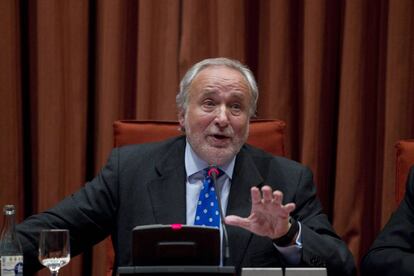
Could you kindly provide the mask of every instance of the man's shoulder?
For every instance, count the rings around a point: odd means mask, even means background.
[[[304,173],[310,173],[312,176],[312,173],[308,167],[294,160],[286,158],[287,157],[273,155],[259,148],[246,144],[242,149],[243,155],[252,160],[252,164],[260,171],[262,175],[274,175],[291,177],[296,176],[300,177]]]
[[[296,168],[300,169],[305,167],[304,165],[298,162],[283,156],[274,155],[259,148],[248,144],[245,144],[242,149],[244,152],[250,156],[250,158],[254,159],[255,161],[262,160],[262,162],[268,162],[276,164],[282,166],[287,166]]]
[[[138,156],[148,156],[165,155],[169,150],[173,149],[177,150],[184,149],[185,145],[185,136],[177,136],[169,139],[160,141],[147,143],[137,144],[124,145],[113,149],[118,152],[119,155],[125,158]]]

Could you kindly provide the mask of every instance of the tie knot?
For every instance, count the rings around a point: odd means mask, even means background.
[[[216,167],[209,167],[204,169],[205,173],[205,176],[212,177],[214,173],[216,177],[217,178],[218,178],[224,174],[224,172],[220,169]]]

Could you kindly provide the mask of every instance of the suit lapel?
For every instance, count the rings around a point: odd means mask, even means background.
[[[251,207],[251,200],[250,189],[254,186],[259,186],[263,183],[263,179],[256,167],[254,162],[247,153],[245,148],[243,146],[237,157],[229,196],[228,206],[226,211],[226,215],[236,215],[242,217],[247,217],[250,215]],[[238,227],[233,227],[229,226],[228,229],[229,234],[230,252],[231,256],[228,264],[238,267],[241,263],[252,235],[249,231],[243,229]]]
[[[174,143],[166,153],[164,158],[156,165],[156,169],[160,176],[149,183],[148,188],[154,212],[155,222],[161,224],[186,223],[186,176],[184,164],[184,160],[185,138],[178,140],[175,144]]]

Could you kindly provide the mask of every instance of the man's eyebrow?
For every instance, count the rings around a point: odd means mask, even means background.
[[[244,93],[240,92],[232,92],[231,97],[234,97],[241,100],[245,99],[246,95]]]
[[[218,93],[217,92],[214,88],[205,88],[200,92],[202,92],[202,96],[210,96]]]

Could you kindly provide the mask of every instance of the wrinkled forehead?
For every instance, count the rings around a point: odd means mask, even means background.
[[[202,69],[195,77],[192,82],[190,87],[190,91],[193,90],[199,91],[202,90],[212,90],[219,89],[239,91],[251,95],[249,83],[244,76],[239,70],[227,66],[221,65],[214,65]]]

